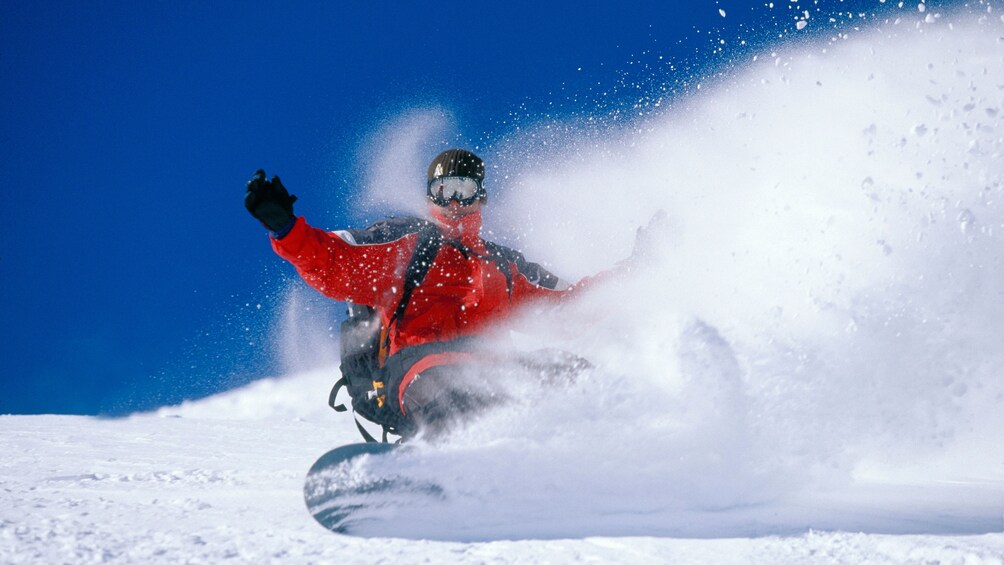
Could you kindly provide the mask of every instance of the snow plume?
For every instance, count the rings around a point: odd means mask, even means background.
[[[426,215],[426,204],[424,199],[425,175],[426,167],[437,151],[427,155],[428,147],[441,147],[447,139],[455,138],[455,120],[448,112],[438,109],[420,109],[406,112],[379,126],[362,145],[356,160],[360,169],[357,175],[365,185],[359,196],[359,207],[366,216],[381,215],[389,210],[421,216]]]
[[[451,439],[456,456],[433,470],[456,488],[492,492],[491,499],[522,501],[497,505],[493,517],[514,529],[478,528],[459,510],[452,536],[545,535],[660,532],[690,535],[751,535],[807,525],[884,530],[876,515],[846,522],[813,521],[806,508],[819,509],[828,493],[843,501],[866,499],[854,481],[902,476],[909,469],[926,480],[1000,478],[1004,459],[998,435],[1004,427],[1004,146],[1004,63],[1001,19],[966,16],[885,24],[836,42],[791,46],[763,52],[739,74],[672,103],[666,113],[604,140],[571,137],[534,153],[535,134],[519,134],[507,146],[520,148],[509,189],[487,212],[491,224],[519,226],[526,232],[518,246],[567,277],[606,269],[632,252],[636,228],[662,209],[668,216],[650,225],[634,269],[600,286],[556,316],[544,343],[585,355],[597,366],[568,391],[527,391],[524,402],[493,414]],[[538,508],[532,519],[507,515],[527,507]],[[561,512],[559,531],[547,530],[552,512]],[[651,515],[621,515],[642,503]],[[569,525],[569,508],[578,508],[582,523]],[[549,510],[532,504],[534,498],[547,497]]]
[[[283,374],[295,374],[323,367],[338,366],[338,347],[335,311],[344,310],[344,305],[336,304],[301,282],[288,285],[283,294],[283,302],[278,311],[281,317],[276,323],[272,338],[275,350],[279,352],[279,360],[282,364]],[[336,373],[332,370],[332,379]]]

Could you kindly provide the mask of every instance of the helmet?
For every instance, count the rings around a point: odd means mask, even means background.
[[[483,181],[485,174],[484,162],[473,152],[463,149],[449,149],[436,156],[429,165],[427,182],[430,182],[441,177],[465,177],[477,180],[480,185]]]
[[[447,150],[437,156],[429,166],[429,177],[428,182],[430,183],[442,177],[463,177],[476,180],[480,186],[485,180],[485,164],[481,158],[466,150]]]
[[[464,204],[473,203],[474,200],[484,200],[487,195],[483,187],[483,182],[485,175],[485,168],[482,159],[472,152],[464,149],[455,149],[445,150],[435,157],[429,165],[427,180],[427,188],[431,188],[434,182],[441,178],[454,177],[460,177],[474,180],[477,184],[476,194],[467,202],[460,202]]]

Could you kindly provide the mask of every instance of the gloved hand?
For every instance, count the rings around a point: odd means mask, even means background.
[[[282,232],[291,226],[294,219],[293,210],[293,204],[298,198],[290,195],[277,176],[273,176],[271,181],[266,180],[265,172],[259,169],[247,184],[247,190],[244,201],[246,209],[267,228],[274,232]]]
[[[630,260],[643,260],[651,256],[657,252],[661,243],[667,236],[670,228],[670,224],[668,214],[663,210],[659,208],[651,218],[646,226],[639,227],[636,232],[635,241]]]
[[[668,215],[665,211],[660,209],[652,217],[646,225],[638,228],[636,232],[635,240],[631,255],[627,258],[617,263],[614,270],[621,273],[629,273],[645,264],[657,259],[660,249],[668,238],[671,227]]]

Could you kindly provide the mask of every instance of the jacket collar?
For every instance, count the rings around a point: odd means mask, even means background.
[[[480,210],[457,219],[451,219],[443,216],[437,207],[430,206],[433,218],[441,230],[446,241],[456,241],[464,245],[476,249],[484,247],[480,235],[482,224],[482,215]]]

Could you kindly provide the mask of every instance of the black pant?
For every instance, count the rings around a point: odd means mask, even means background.
[[[404,416],[417,430],[423,430],[427,437],[441,434],[460,421],[467,420],[490,408],[508,402],[517,391],[528,389],[519,385],[530,385],[529,390],[534,394],[541,393],[540,387],[569,384],[577,374],[591,366],[586,360],[568,353],[554,350],[541,350],[535,352],[513,353],[503,356],[495,355],[484,357],[474,362],[434,366],[416,375],[401,393]]]
[[[459,421],[466,420],[491,407],[505,402],[509,397],[498,379],[499,375],[485,366],[471,364],[435,366],[419,374],[408,384],[401,397],[405,416],[428,436],[435,436],[444,432]]]

